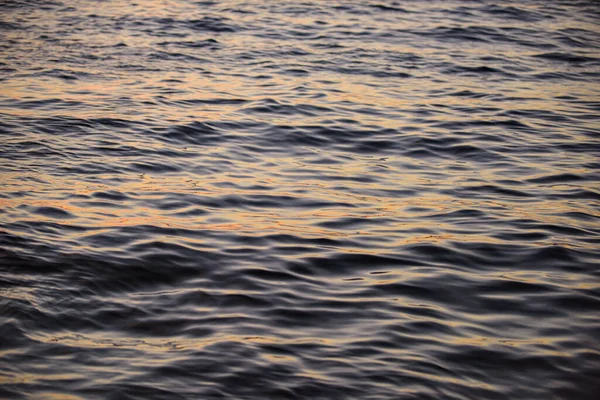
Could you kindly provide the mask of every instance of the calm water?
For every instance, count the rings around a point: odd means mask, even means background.
[[[0,265],[0,397],[22,399],[595,399],[600,389],[600,9],[594,1],[269,1],[116,0],[112,1],[0,1],[0,9]]]

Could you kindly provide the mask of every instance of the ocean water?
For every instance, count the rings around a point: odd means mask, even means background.
[[[0,13],[0,397],[10,399],[520,399],[596,399],[600,389],[600,9],[598,1],[510,1],[260,0],[232,1],[143,0],[1,1]]]

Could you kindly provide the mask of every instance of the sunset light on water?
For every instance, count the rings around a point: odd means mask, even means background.
[[[0,338],[0,398],[39,399],[596,399],[600,389],[600,280],[600,142],[600,15],[597,1],[292,1],[0,0]]]

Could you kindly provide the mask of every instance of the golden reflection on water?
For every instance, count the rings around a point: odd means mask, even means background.
[[[252,235],[262,235],[276,232],[297,234],[303,237],[326,237],[330,238],[359,235],[379,235],[387,231],[394,232],[395,239],[389,247],[421,242],[440,243],[447,241],[499,243],[503,241],[490,238],[487,231],[440,233],[452,229],[452,225],[427,217],[467,209],[480,209],[495,210],[495,218],[518,218],[538,221],[559,226],[569,224],[569,217],[560,214],[582,211],[581,203],[572,204],[552,201],[531,203],[500,200],[458,200],[450,196],[433,193],[399,199],[369,196],[356,196],[351,193],[331,192],[331,198],[346,203],[355,205],[355,208],[337,207],[305,210],[301,209],[276,210],[266,209],[244,210],[227,208],[223,209],[190,205],[182,209],[166,210],[136,204],[139,196],[149,199],[154,191],[158,199],[165,193],[181,193],[213,199],[232,194],[251,198],[257,195],[290,196],[311,199],[311,192],[304,195],[293,192],[300,186],[322,190],[320,182],[307,180],[296,185],[272,176],[254,176],[257,183],[268,182],[269,191],[225,188],[217,186],[222,180],[231,181],[223,176],[204,177],[180,176],[166,177],[145,175],[141,178],[132,178],[115,186],[81,181],[49,175],[38,175],[33,182],[24,182],[20,172],[2,175],[5,192],[28,192],[26,200],[19,196],[0,199],[0,208],[13,211],[12,219],[33,218],[29,211],[19,211],[26,207],[53,207],[69,212],[73,217],[58,222],[98,229],[140,225],[159,226],[190,230],[237,231]],[[365,231],[360,229],[343,231],[319,227],[319,223],[344,218],[357,218],[366,221],[381,218],[390,220],[378,228]],[[111,190],[137,194],[125,200],[119,201],[92,198],[93,193]],[[419,176],[402,175],[403,184],[412,187]],[[185,213],[208,209],[211,215],[192,217]],[[418,228],[428,230],[433,233],[400,235]],[[554,244],[558,237],[551,237],[546,240],[539,240],[538,245]],[[591,206],[586,211],[591,215],[600,216]],[[362,184],[356,184],[356,192],[370,186]],[[53,218],[36,215],[38,220],[50,220]],[[252,182],[243,181],[246,187],[253,187]],[[353,189],[353,184],[345,182],[346,188]],[[5,213],[2,218],[9,222]],[[438,182],[445,186],[447,182]]]

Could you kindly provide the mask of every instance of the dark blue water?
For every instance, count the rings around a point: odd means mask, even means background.
[[[10,399],[541,399],[595,400],[600,393],[600,8],[596,1],[232,1],[141,0],[1,1],[0,11],[0,397]]]

